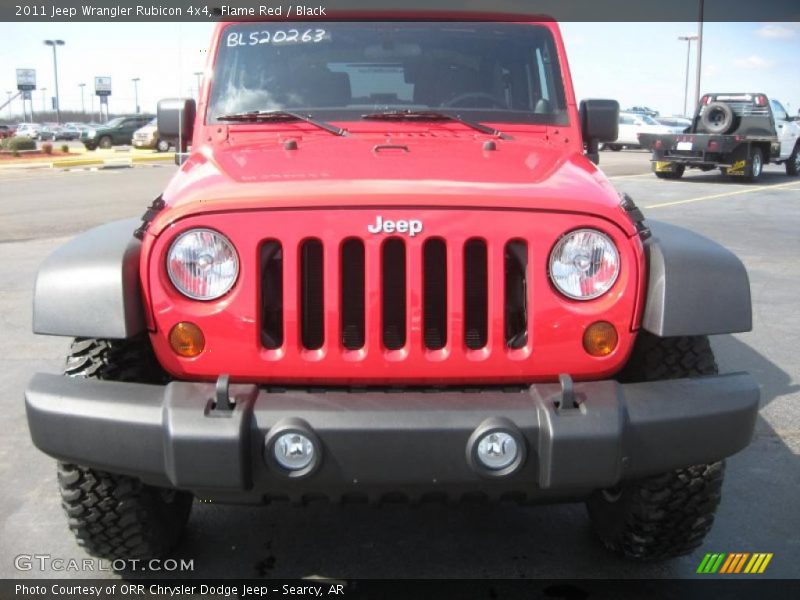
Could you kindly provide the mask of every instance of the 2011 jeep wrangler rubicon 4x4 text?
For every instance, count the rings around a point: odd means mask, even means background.
[[[74,337],[64,375],[35,374],[26,391],[27,418],[35,446],[59,460],[58,477],[70,527],[88,552],[105,557],[161,556],[175,546],[189,516],[193,496],[216,502],[264,502],[325,497],[338,501],[404,496],[412,501],[480,495],[491,500],[587,501],[591,523],[606,546],[635,558],[661,558],[686,553],[701,543],[719,502],[724,459],[749,444],[758,410],[759,388],[747,373],[719,374],[707,336],[751,329],[750,283],[741,261],[716,243],[675,226],[645,220],[630,198],[618,194],[595,165],[598,143],[617,136],[618,104],[593,99],[576,104],[562,40],[556,23],[424,20],[384,22],[233,23],[217,27],[200,101],[161,101],[157,127],[166,136],[191,135],[192,146],[171,182],[143,216],[94,228],[55,251],[41,266],[34,291],[34,331]]]

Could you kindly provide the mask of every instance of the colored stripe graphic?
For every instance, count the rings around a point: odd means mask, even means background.
[[[753,568],[755,567],[756,563],[760,561],[761,554],[757,553],[754,553],[750,561],[744,571],[744,573],[748,574],[753,572]]]
[[[708,562],[710,561],[711,555],[710,553],[706,553],[703,559],[698,567],[696,571],[696,573],[706,573],[705,569],[707,565]]]
[[[742,553],[738,555],[741,556],[740,557],[736,564],[737,565],[732,566],[730,573],[740,573],[750,555],[749,553]]]
[[[771,553],[739,553],[707,553],[697,568],[696,573],[701,574],[738,574],[742,573],[747,574],[763,574],[774,555]]]
[[[764,572],[767,566],[773,557],[773,553],[755,553],[752,559],[745,570],[745,573],[759,574]]]
[[[759,570],[758,572],[759,574],[764,572],[767,566],[771,560],[773,556],[773,553],[767,553],[765,558],[761,565]]]
[[[728,555],[728,559],[722,567],[719,572],[724,574],[732,571],[732,569],[736,567],[741,556],[741,553],[732,553]]]
[[[724,553],[708,553],[704,558],[696,572],[704,574],[716,574],[727,555]]]
[[[728,573],[732,565],[735,561],[736,555],[734,554],[730,554],[724,563],[721,569],[720,568],[720,573]]]

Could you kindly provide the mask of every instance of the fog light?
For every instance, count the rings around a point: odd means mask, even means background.
[[[599,321],[591,324],[585,331],[583,338],[583,346],[587,353],[593,356],[600,357],[607,356],[617,347],[618,337],[616,330],[612,324],[604,321]]]
[[[291,432],[280,435],[276,440],[273,446],[273,451],[276,462],[282,467],[290,471],[299,471],[307,468],[312,464],[315,459],[315,448],[313,443],[309,438],[302,434],[295,432]]]
[[[501,470],[506,468],[513,464],[518,458],[519,450],[518,445],[514,437],[507,433],[502,431],[494,431],[483,436],[479,441],[477,445],[476,455],[481,464],[485,467],[492,470]]]
[[[203,333],[198,326],[190,322],[180,322],[173,327],[169,335],[169,343],[173,350],[180,356],[191,358],[197,356],[203,351],[205,342]]]

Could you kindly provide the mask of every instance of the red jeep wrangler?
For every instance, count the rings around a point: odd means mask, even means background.
[[[723,460],[749,444],[760,398],[756,382],[745,373],[719,375],[707,336],[751,329],[749,281],[742,262],[718,244],[680,228],[650,221],[595,168],[598,142],[616,139],[618,105],[612,100],[586,100],[577,107],[564,48],[556,23],[419,21],[226,23],[217,27],[199,105],[187,100],[161,101],[158,131],[193,141],[175,177],[142,218],[107,224],[79,236],[50,255],[37,274],[33,329],[40,334],[74,336],[65,375],[35,374],[26,392],[28,422],[35,446],[59,460],[58,477],[70,527],[88,552],[108,558],[162,556],[176,544],[188,518],[193,496],[212,502],[298,502],[322,496],[335,500],[482,498],[528,501],[586,501],[593,526],[606,546],[634,558],[661,558],[685,553],[698,546],[711,527],[722,484]]]

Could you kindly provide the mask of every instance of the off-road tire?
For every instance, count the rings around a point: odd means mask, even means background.
[[[640,560],[665,559],[687,554],[700,545],[712,526],[716,509],[720,501],[725,462],[716,462],[691,466],[635,481],[624,483],[611,490],[597,490],[586,503],[593,529],[606,547],[627,557]],[[693,336],[662,338],[640,331],[631,357],[618,378],[621,382],[630,383],[717,374],[718,369],[707,336]]]
[[[98,144],[100,148],[106,149],[110,149],[113,145],[112,140],[109,136],[104,136],[99,139]]]
[[[127,340],[112,340],[92,338],[76,338],[70,346],[64,370],[65,375],[73,377],[82,377],[102,380],[160,384],[166,383],[168,376],[159,365],[146,336]]]
[[[623,383],[632,383],[682,378],[717,374],[718,368],[707,336],[659,337],[642,330],[638,335],[631,355],[624,368],[617,375],[617,380]]]
[[[111,560],[122,558],[154,558],[164,556],[176,545],[185,527],[192,506],[192,495],[186,492],[164,489],[148,485],[133,477],[109,473],[74,464],[58,463],[58,480],[61,491],[62,505],[67,515],[69,526],[78,541],[90,554]],[[102,380],[159,384],[166,383],[170,379],[157,362],[148,338],[141,336],[127,340],[112,340],[89,338],[78,338],[73,341],[65,364],[65,375]]]
[[[184,492],[162,489],[143,484],[138,479],[59,462],[58,475],[62,505],[67,515],[69,526],[79,545],[92,555],[110,560],[123,559],[146,559],[162,557],[171,551],[179,540],[189,516],[192,504],[192,495]]]
[[[654,171],[657,178],[664,179],[669,179],[671,180],[680,179],[683,175],[685,171],[685,165],[677,165],[673,171],[661,171],[663,172]]]
[[[795,146],[793,151],[785,163],[785,168],[787,176],[795,177],[800,174],[800,141]]]

